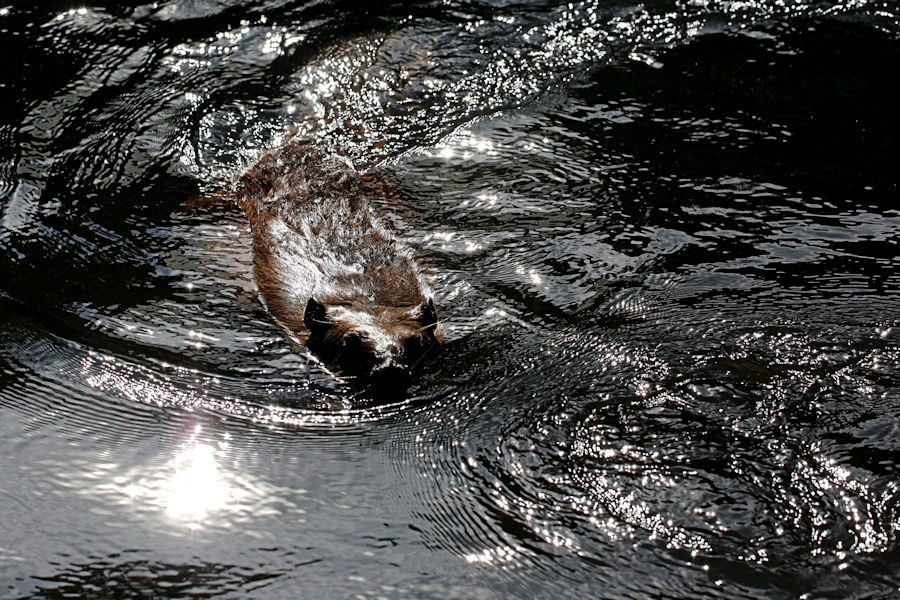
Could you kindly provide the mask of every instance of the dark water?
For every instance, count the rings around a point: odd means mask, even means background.
[[[888,599],[900,594],[900,206],[898,202],[900,11],[897,1],[797,2],[478,2],[384,3],[186,0],[154,3],[41,3],[0,6],[2,112],[0,123],[0,598],[507,598],[511,597]],[[442,363],[421,378],[408,401],[379,406],[364,403],[287,341],[260,305],[251,276],[247,228],[228,210],[188,211],[184,200],[215,189],[292,127],[363,162],[379,161],[410,200],[406,236],[430,269],[449,344]]]

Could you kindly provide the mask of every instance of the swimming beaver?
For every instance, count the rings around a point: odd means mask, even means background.
[[[294,140],[264,155],[237,179],[234,196],[247,214],[252,232],[256,282],[271,314],[325,362],[375,388],[376,394],[394,394],[406,391],[412,373],[442,345],[435,306],[411,250],[397,238],[378,210],[379,205],[391,205],[401,200],[396,188],[377,174],[358,171],[347,162],[303,140]]]

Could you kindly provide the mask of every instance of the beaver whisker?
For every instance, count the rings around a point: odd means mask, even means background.
[[[312,383],[316,384],[324,382],[334,381],[334,377],[326,375],[322,375],[317,377],[308,377],[307,380]]]
[[[372,384],[368,384],[357,392],[351,395],[351,399],[357,399],[362,396],[370,392],[373,388]]]
[[[411,365],[410,370],[415,370],[424,360],[428,355],[431,350],[435,345],[435,343],[430,343],[424,350],[419,358],[415,361],[413,365]]]
[[[434,328],[439,327],[437,326],[443,322],[444,321],[439,319],[439,320],[433,323],[424,326],[414,331],[414,333],[419,333],[426,330],[430,328]]]

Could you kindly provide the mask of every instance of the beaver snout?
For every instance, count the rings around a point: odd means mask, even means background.
[[[370,381],[377,397],[385,397],[400,396],[404,395],[411,382],[411,375],[408,369],[393,359],[388,359],[383,363],[375,367],[372,371],[370,377]]]

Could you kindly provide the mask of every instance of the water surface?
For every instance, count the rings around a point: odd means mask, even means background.
[[[18,3],[0,7],[0,45],[8,59],[0,84],[0,457],[0,598],[590,597],[617,598],[891,598],[898,593],[900,548],[900,287],[896,65],[900,59],[900,8],[896,2],[463,2],[389,3],[186,0],[154,3]],[[285,337],[260,304],[252,277],[248,230],[239,214],[224,208],[189,210],[187,199],[213,192],[291,131],[317,139],[362,165],[379,164],[410,201],[395,217],[429,271],[449,345],[441,363],[420,377],[408,399],[376,406],[336,379]]]

